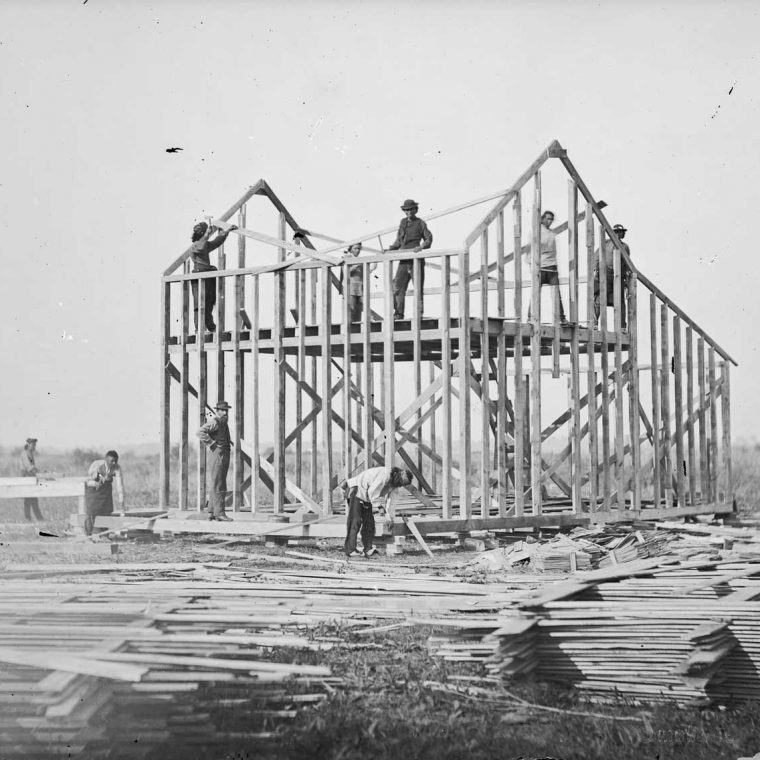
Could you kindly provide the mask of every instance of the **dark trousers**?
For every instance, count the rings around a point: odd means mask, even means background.
[[[409,283],[413,278],[413,261],[401,261],[398,266],[393,281],[394,307],[394,318],[399,319],[404,319],[406,293]],[[415,284],[415,289],[419,292],[420,304],[422,307],[424,294],[425,264],[424,260],[420,260],[420,282]]]
[[[39,508],[39,503],[37,498],[24,498],[24,516],[27,521],[31,521],[33,512],[35,519],[42,521],[44,519]]]
[[[204,306],[204,323],[207,330],[215,330],[215,325],[213,317],[213,312],[216,302],[216,279],[206,279],[202,281],[205,289],[204,296],[205,301]],[[199,327],[198,326],[199,297],[198,288],[200,280],[191,280],[191,286],[194,305],[194,310],[195,328]],[[203,271],[217,271],[215,266]]]
[[[107,516],[113,514],[113,505],[112,482],[105,482],[98,488],[87,487],[85,496],[86,504],[86,515],[84,528],[87,535],[92,535],[94,526],[94,520],[96,516]]]
[[[225,513],[225,502],[227,490],[227,485],[226,481],[229,465],[230,457],[230,453],[229,449],[222,451],[217,447],[213,451],[209,449],[207,455],[207,462],[210,481],[209,504],[209,515],[216,517]]]
[[[348,295],[348,301],[350,320],[353,323],[360,322],[363,311],[363,297],[356,295]]]
[[[353,487],[349,491],[346,498],[347,510],[347,534],[344,545],[344,552],[348,556],[357,549],[357,537],[360,530],[365,554],[372,547],[375,535],[375,523],[371,503],[363,501],[357,498],[357,488]]]
[[[594,300],[595,324],[598,324],[601,311],[600,293],[601,287],[598,272],[594,279]],[[606,306],[614,306],[614,276],[608,272],[606,283]],[[621,280],[621,325],[622,329],[626,329],[626,289],[625,282]]]
[[[556,319],[557,305],[558,307],[560,321],[565,321],[565,314],[561,296],[558,269],[554,266],[553,268],[541,269],[539,279],[539,300],[542,286],[547,285],[555,287],[554,313],[553,318]],[[529,306],[528,315],[528,319],[530,319],[531,311]]]

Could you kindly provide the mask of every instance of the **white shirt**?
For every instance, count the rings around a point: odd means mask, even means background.
[[[541,224],[540,233],[540,269],[557,268],[557,259],[556,234]]]
[[[398,489],[390,487],[391,469],[384,467],[374,467],[366,470],[358,475],[347,480],[348,488],[357,487],[357,496],[361,501],[369,502],[375,507],[383,507],[388,515],[393,517],[395,513],[396,493]]]

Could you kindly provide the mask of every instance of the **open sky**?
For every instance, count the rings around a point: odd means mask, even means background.
[[[609,220],[625,222],[637,265],[740,362],[732,374],[734,438],[756,437],[760,411],[758,342],[753,329],[760,324],[759,274],[753,219],[758,216],[760,82],[758,5],[750,0],[678,2],[422,1],[159,2],[100,0],[5,0],[0,6],[0,97],[3,103],[0,197],[4,271],[0,281],[0,393],[5,404],[0,445],[20,443],[28,434],[40,437],[40,447],[157,442],[159,438],[159,274],[187,245],[191,224],[205,214],[219,214],[262,176],[306,226],[347,238],[395,224],[404,197],[420,199],[421,215],[507,187],[554,138],[561,142],[593,192],[610,204]]]

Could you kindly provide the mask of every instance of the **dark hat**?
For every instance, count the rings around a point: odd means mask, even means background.
[[[402,212],[403,211],[417,209],[419,208],[418,203],[412,199],[406,199],[401,207]]]
[[[39,440],[38,439],[33,437],[28,437],[26,440],[27,445],[28,444],[35,443]]]
[[[223,400],[219,400],[221,401],[218,401],[215,407],[217,409],[221,409],[228,410],[231,408],[229,404],[225,401]]]
[[[299,229],[298,229],[294,232],[293,237],[294,239],[298,239],[305,238],[306,236],[303,230]]]
[[[623,225],[619,224],[615,224],[613,227],[613,231],[618,232],[618,231],[627,232],[627,230]]]

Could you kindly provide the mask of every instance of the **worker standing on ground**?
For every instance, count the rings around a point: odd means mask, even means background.
[[[230,231],[237,229],[237,225],[232,225],[224,232],[213,226],[209,227],[204,221],[194,225],[191,241],[190,256],[194,264],[193,273],[202,272],[217,271],[217,268],[210,264],[210,252],[222,245],[226,239]],[[216,278],[209,278],[204,280],[204,298],[205,298],[203,319],[207,330],[213,332],[216,328],[213,317],[213,311],[216,301]],[[199,280],[193,279],[191,283],[194,305],[195,329],[198,330],[199,310],[199,294],[198,290]],[[213,240],[208,239],[214,232],[218,233]]]
[[[554,312],[553,319],[556,320],[558,303],[559,316],[561,325],[567,323],[561,296],[557,260],[556,235],[551,229],[555,217],[553,211],[547,210],[541,215],[540,239],[539,301],[541,289],[545,284],[555,288]],[[528,319],[531,319],[531,310],[529,306]]]
[[[21,452],[20,461],[20,474],[24,477],[36,477],[39,471],[36,465],[35,459],[37,438],[30,437],[26,439],[25,445]],[[41,521],[44,519],[39,508],[39,503],[37,497],[28,497],[24,499],[24,516],[27,521],[31,521],[33,513],[36,520]]]
[[[227,420],[230,406],[226,401],[221,400],[216,404],[215,415],[204,424],[198,431],[198,436],[203,444],[207,446],[209,471],[211,482],[209,504],[209,520],[224,521],[233,521],[225,512],[225,503],[227,491],[227,485],[226,481],[230,460],[231,438]]]
[[[606,239],[604,246],[604,263],[606,271],[606,306],[614,306],[614,257],[615,245],[611,239]],[[600,249],[595,250],[594,289],[594,308],[595,316],[594,325],[598,325],[601,311],[600,287]],[[625,260],[621,255],[621,329],[626,330],[626,298],[630,270]],[[627,230],[622,224],[615,224],[613,230],[621,242],[622,247],[626,254],[630,257],[630,248],[623,240]]]
[[[410,250],[416,252],[431,248],[433,237],[425,222],[417,217],[418,206],[417,202],[411,199],[406,199],[401,207],[405,214],[405,218],[401,220],[396,239],[388,250]],[[410,281],[413,277],[413,259],[399,262],[393,282],[394,306],[394,319],[400,320],[404,318],[406,292]],[[420,303],[422,307],[424,294],[424,281],[425,261],[420,259],[420,282],[415,283],[415,289],[419,293]]]
[[[119,512],[123,515],[125,497],[121,466],[118,463],[119,456],[115,450],[109,450],[106,454],[104,459],[95,460],[90,466],[86,483],[86,491],[85,495],[86,509],[85,531],[87,535],[92,535],[95,517],[100,515],[104,516],[113,514],[114,509],[113,498],[113,486],[116,485],[117,498],[119,506]]]
[[[363,309],[364,274],[364,264],[359,264],[349,265],[347,266],[348,274],[348,283],[344,283],[344,276],[345,268],[341,270],[341,283],[344,289],[344,297],[348,299],[350,321],[353,323],[361,321]],[[349,259],[353,257],[357,257],[361,253],[362,247],[362,242],[351,245],[345,252],[345,257]],[[376,264],[369,264],[369,273],[375,269]]]
[[[396,489],[412,484],[412,475],[410,471],[395,467],[377,467],[368,469],[362,473],[346,481],[342,484],[346,497],[347,523],[347,534],[344,545],[344,551],[348,558],[362,556],[362,552],[357,550],[357,536],[361,530],[363,549],[363,556],[370,557],[378,552],[373,545],[375,534],[374,507],[384,511],[391,524],[395,517]]]

